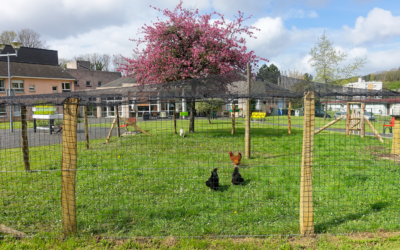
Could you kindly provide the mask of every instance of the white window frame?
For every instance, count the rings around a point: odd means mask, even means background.
[[[62,92],[71,92],[72,91],[72,87],[71,82],[63,82],[62,85]],[[69,89],[66,88],[66,84],[69,84]]]
[[[52,92],[55,92],[53,93],[58,92],[58,86],[52,86]],[[55,90],[53,89],[56,88]]]
[[[0,105],[0,117],[5,118],[3,117],[7,117],[7,106],[3,104],[4,105]]]
[[[4,79],[0,79],[0,90],[1,94],[3,92],[5,92],[5,83]]]
[[[35,92],[35,85],[29,85],[29,92]],[[33,86],[33,90],[31,89]]]
[[[22,80],[12,80],[12,86],[11,86],[15,93],[24,93],[24,81]],[[17,84],[18,86],[18,88],[16,88],[15,89],[14,84]]]

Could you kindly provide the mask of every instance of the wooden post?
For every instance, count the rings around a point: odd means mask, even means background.
[[[341,120],[345,115],[343,115],[341,116],[327,124],[322,127],[317,131],[313,134],[317,134],[325,129]]]
[[[232,103],[232,129],[231,133],[232,135],[235,134],[235,111],[236,107],[235,103]]]
[[[345,134],[348,135],[349,135],[350,127],[350,120],[351,116],[350,111],[350,103],[347,103],[347,109],[346,124],[346,130]]]
[[[251,143],[250,124],[251,111],[250,108],[250,98],[247,98],[246,101],[246,105],[245,124],[245,155],[246,159],[250,159],[251,155]],[[250,65],[251,64],[247,63],[247,89],[249,97],[250,97],[251,92],[250,87],[250,76],[251,78],[250,71]]]
[[[314,131],[315,123],[315,113],[314,96],[314,92],[308,92],[304,98],[304,108],[303,143],[302,156],[301,171],[300,194],[300,233],[304,235],[309,235],[314,234],[313,200],[312,179],[313,150]]]
[[[400,155],[400,117],[395,117],[395,123],[393,129],[393,136],[392,145],[392,149],[391,153],[393,154]]]
[[[365,134],[365,124],[364,120],[365,108],[365,103],[361,103],[360,120],[360,126],[361,130],[360,137],[363,138],[364,138]]]
[[[87,110],[87,106],[83,106],[84,119],[85,127],[85,132],[86,144],[86,148],[89,149],[89,140],[88,125]]]
[[[127,123],[129,124],[136,129],[142,132],[143,133],[144,133],[148,135],[152,135],[150,134],[136,125],[137,124],[134,124],[121,117],[121,121],[122,120]]]
[[[116,114],[116,118],[117,118],[116,122],[117,126],[117,137],[118,137],[122,136],[120,134],[120,130],[119,115],[119,111],[118,106],[115,106]]]
[[[27,132],[27,125],[26,110],[26,106],[21,106],[21,129],[22,151],[23,155],[24,165],[25,171],[30,171],[29,151],[28,141]]]
[[[62,170],[61,174],[62,180],[61,200],[62,208],[62,219],[63,231],[66,236],[76,233],[77,229],[76,212],[75,184],[76,178],[77,148],[77,125],[79,109],[80,99],[76,98],[68,98],[64,105],[63,131],[62,134]]]
[[[384,143],[383,139],[382,138],[370,122],[365,116],[364,118],[365,122],[369,125],[370,128],[373,132],[377,138],[380,142]],[[393,136],[394,138],[394,133]]]
[[[290,136],[291,132],[291,102],[289,102],[288,113],[288,133]]]
[[[106,143],[108,143],[111,136],[112,132],[117,120],[117,116],[116,115],[114,119],[108,135],[106,139]]]
[[[176,106],[175,108],[176,103],[177,102],[175,102],[173,114],[174,118],[174,128],[175,134],[177,134],[176,123]]]

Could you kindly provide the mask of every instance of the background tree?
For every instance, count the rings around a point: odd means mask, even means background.
[[[265,64],[262,65],[257,74],[258,77],[262,77],[265,81],[273,82],[271,83],[277,84],[278,82],[278,76],[280,76],[281,75],[279,70],[277,66],[272,63],[269,67]]]
[[[64,58],[59,58],[59,63],[60,67],[65,68],[68,66],[66,64],[71,61],[71,60]]]
[[[318,40],[316,46],[313,47],[310,52],[311,57],[309,61],[310,65],[315,68],[317,74],[315,77],[316,81],[324,83],[339,84],[341,80],[350,78],[357,75],[358,71],[365,65],[366,58],[356,58],[354,62],[344,66],[340,65],[346,60],[347,54],[333,48],[333,44],[325,35],[325,30],[323,34]]]
[[[200,102],[196,102],[195,106],[198,112],[204,113],[207,115],[209,122],[210,125],[211,123],[210,117],[212,112],[215,112],[221,109],[221,108],[224,103],[222,99],[215,98],[213,99],[208,99],[204,101]]]
[[[311,74],[305,73],[304,76],[304,80],[309,81],[309,82],[313,81],[313,76]]]
[[[153,7],[167,17],[165,20],[159,19],[150,26],[145,24],[139,31],[145,38],[131,39],[138,44],[134,51],[138,58],[126,58],[126,63],[120,66],[119,70],[126,74],[137,79],[139,84],[152,84],[204,77],[210,75],[242,72],[246,72],[248,62],[255,67],[261,58],[255,55],[254,51],[247,52],[244,35],[253,36],[252,30],[257,28],[245,26],[243,23],[250,18],[245,18],[243,13],[239,11],[234,21],[228,23],[221,14],[214,12],[210,14],[200,15],[197,10],[189,10],[182,7],[181,1],[173,11],[167,9],[163,10]],[[189,128],[189,132],[194,132],[194,117],[191,116]],[[195,100],[191,100],[193,109],[195,108]],[[145,47],[139,51],[139,46]]]
[[[341,64],[347,59],[347,54],[333,48],[333,44],[325,35],[325,30],[322,36],[318,40],[316,46],[313,47],[310,52],[311,57],[309,62],[313,68],[314,66],[317,74],[315,80],[323,83],[340,84],[347,83],[344,80],[357,75],[358,71],[365,65],[366,58],[356,58],[354,63],[351,63],[342,67]],[[325,109],[324,120],[326,120],[327,109],[328,99],[325,99]]]
[[[0,43],[5,44],[11,44],[11,42],[13,42],[17,36],[17,34],[13,31],[3,31],[0,36]]]
[[[40,34],[30,29],[21,29],[17,34],[17,42],[18,40],[21,44],[21,46],[32,48],[38,48],[47,49],[48,47],[45,40],[42,39]]]
[[[110,71],[111,69],[111,56],[108,54],[104,54],[93,53],[89,54],[85,54],[76,56],[73,57],[74,60],[78,60],[89,61],[90,63],[90,69],[92,70],[105,71]]]

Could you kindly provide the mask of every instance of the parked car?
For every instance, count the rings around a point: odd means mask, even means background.
[[[325,112],[321,110],[315,110],[315,117],[324,117]],[[332,117],[328,114],[327,113],[326,118],[330,118]]]
[[[346,116],[345,116],[341,119],[346,119],[347,118],[347,115],[346,114],[348,113],[344,112],[336,112],[334,115],[334,119],[336,119],[343,115],[346,115]]]
[[[370,121],[375,121],[375,118],[371,112],[364,112],[364,116]]]

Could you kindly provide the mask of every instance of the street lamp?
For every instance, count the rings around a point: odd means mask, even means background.
[[[7,92],[7,96],[12,96],[13,94],[11,87],[11,83],[10,66],[10,62],[9,57],[12,56],[16,56],[17,58],[17,53],[21,46],[21,43],[17,42],[11,42],[11,46],[14,48],[15,52],[14,54],[6,53],[8,54],[1,54],[2,50],[4,49],[6,45],[4,44],[0,44],[0,57],[2,57],[7,56],[8,68],[8,81],[9,87]],[[13,132],[13,127],[12,110],[12,106],[10,106],[10,131]]]

